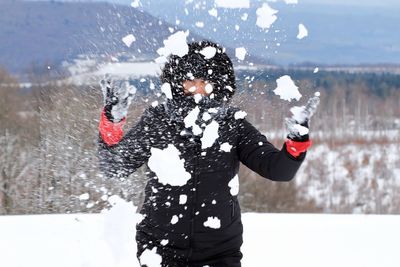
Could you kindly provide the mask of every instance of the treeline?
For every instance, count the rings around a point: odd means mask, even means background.
[[[393,90],[400,90],[400,81],[399,77],[400,75],[392,73],[352,73],[341,71],[336,72],[334,71],[319,71],[316,73],[310,70],[288,69],[272,69],[268,70],[248,71],[240,71],[237,76],[239,80],[244,80],[248,77],[255,77],[254,80],[264,82],[266,86],[274,86],[275,80],[284,75],[290,75],[294,81],[311,81],[310,86],[328,91],[334,90],[337,86],[344,88],[353,86],[364,86],[367,88],[368,92],[374,95],[382,97],[386,97],[393,93]]]
[[[310,124],[314,147],[310,151],[308,159],[295,181],[282,184],[267,181],[244,167],[241,168],[240,177],[241,181],[240,200],[244,211],[273,212],[341,212],[400,213],[400,187],[394,170],[400,168],[399,150],[400,102],[400,77],[393,75],[330,73],[321,72],[314,74],[304,71],[288,72],[283,70],[274,72],[238,72],[238,92],[231,103],[242,108],[248,113],[248,119],[264,133],[270,141],[280,148],[285,138],[284,117],[290,115],[290,107],[304,104],[315,91],[321,91],[321,106]],[[143,168],[123,182],[110,181],[99,173],[96,153],[100,112],[102,107],[102,98],[100,88],[93,86],[58,85],[40,77],[34,77],[34,86],[28,90],[18,87],[18,81],[4,71],[0,71],[0,214],[66,213],[73,212],[98,212],[107,205],[107,196],[117,194],[140,205],[143,188],[146,182]],[[273,94],[276,78],[288,74],[292,76],[304,96],[299,103],[285,103]],[[158,98],[156,89],[148,93],[139,92],[131,108],[126,129],[132,126],[145,107]],[[350,146],[364,152],[347,156],[343,154]],[[383,88],[384,93],[380,93],[376,88]],[[325,192],[321,196],[312,192]],[[384,147],[395,147],[384,151]],[[387,153],[393,153],[388,160]],[[331,157],[339,157],[335,162]]]

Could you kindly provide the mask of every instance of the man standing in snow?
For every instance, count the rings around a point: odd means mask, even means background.
[[[164,67],[161,78],[163,91],[167,98],[165,103],[147,108],[137,124],[124,135],[122,128],[125,122],[128,108],[132,97],[127,84],[118,85],[110,79],[103,80],[101,84],[104,95],[104,106],[99,127],[99,153],[101,169],[107,177],[125,178],[145,163],[147,167],[149,179],[145,188],[145,200],[140,212],[145,217],[137,226],[136,238],[138,249],[137,256],[142,266],[227,266],[232,267],[241,266],[241,250],[243,229],[239,204],[237,196],[239,189],[238,173],[240,162],[267,179],[278,181],[290,181],[295,175],[306,155],[306,151],[311,144],[308,134],[301,136],[298,131],[299,126],[308,128],[308,122],[318,104],[318,97],[312,98],[302,112],[302,121],[287,120],[289,132],[288,139],[280,150],[276,148],[255,128],[244,118],[245,113],[228,105],[236,89],[233,65],[221,46],[208,41],[189,43],[189,52],[182,57],[171,55]]]

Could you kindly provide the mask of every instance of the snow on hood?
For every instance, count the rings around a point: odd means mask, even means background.
[[[172,94],[174,101],[178,104],[186,102],[188,98],[184,95],[182,82],[186,80],[196,79],[203,79],[211,83],[213,87],[213,91],[210,97],[219,102],[229,102],[233,95],[236,89],[236,85],[233,65],[224,48],[217,44],[210,41],[199,41],[188,44],[189,51],[184,55],[182,56],[171,54],[162,71],[161,78],[162,83],[169,83],[171,86]]]

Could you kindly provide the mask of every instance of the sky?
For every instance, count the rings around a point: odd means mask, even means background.
[[[310,3],[319,4],[342,5],[365,6],[380,6],[391,7],[395,6],[400,8],[400,0],[298,0],[299,4],[305,4]],[[134,0],[55,0],[53,1],[68,2],[107,2],[123,4],[130,4]],[[258,1],[264,1],[271,2],[284,1],[282,0],[251,0],[251,2]],[[173,2],[180,1],[186,1],[184,0],[162,0],[165,1],[169,1]],[[49,0],[23,0],[26,1],[51,1]],[[149,0],[145,0],[141,0],[141,2],[145,2]],[[149,1],[160,1],[158,0],[151,0]],[[206,0],[211,1],[213,0]]]

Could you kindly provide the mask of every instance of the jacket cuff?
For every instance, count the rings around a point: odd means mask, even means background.
[[[300,156],[300,154],[306,152],[308,148],[312,145],[312,141],[310,140],[303,142],[294,141],[289,139],[285,142],[286,146],[286,149],[289,154],[296,158]]]
[[[123,118],[120,122],[116,123],[109,121],[106,115],[105,114],[105,109],[103,108],[99,125],[99,132],[102,139],[106,144],[110,146],[119,143],[123,137],[124,133],[123,132],[123,127],[126,121],[126,118]]]

